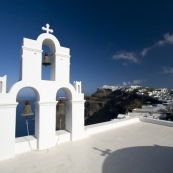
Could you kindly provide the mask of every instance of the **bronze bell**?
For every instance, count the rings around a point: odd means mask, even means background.
[[[60,101],[57,105],[56,112],[57,115],[65,115],[66,113],[65,105],[63,101],[61,99]]]
[[[65,117],[66,111],[64,102],[63,102],[61,99],[57,105],[56,110],[56,128],[61,130],[62,129],[66,128],[65,127]]]
[[[33,115],[34,114],[31,109],[31,107],[29,101],[25,101],[25,105],[24,105],[22,114],[20,115],[25,116]]]
[[[49,60],[48,53],[45,53],[44,60],[42,63],[42,65],[47,66],[51,65],[50,61]]]

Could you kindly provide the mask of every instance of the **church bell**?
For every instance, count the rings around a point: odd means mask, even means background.
[[[57,115],[65,115],[66,114],[66,110],[64,102],[61,100],[60,101],[57,105],[56,112]]]
[[[44,62],[43,60],[42,65],[47,66],[51,65],[50,61],[49,60],[48,53],[45,53],[44,58]]]
[[[25,116],[33,115],[34,114],[31,109],[31,107],[29,101],[25,101],[25,105],[24,105],[22,114],[20,115]]]

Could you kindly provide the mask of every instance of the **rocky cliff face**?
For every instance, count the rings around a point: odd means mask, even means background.
[[[108,97],[112,92],[111,90],[101,90],[91,95],[91,97],[85,97],[86,100],[85,105],[85,120],[92,116],[94,113],[99,112],[97,111],[105,107],[105,105],[107,102],[108,101],[111,99]]]
[[[113,92],[111,90],[107,89],[101,89],[96,92],[89,97],[85,97],[86,102],[85,103],[85,125],[87,125],[109,121],[112,119],[117,118],[118,114],[123,114],[129,112],[127,111],[131,112],[134,108],[141,108],[142,104],[142,100],[144,105],[145,104],[149,101],[154,104],[158,102],[158,101],[150,97],[143,97],[139,95],[137,95],[135,90],[132,92],[125,92],[121,90],[117,90]]]

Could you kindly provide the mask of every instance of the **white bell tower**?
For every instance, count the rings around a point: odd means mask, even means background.
[[[1,118],[0,125],[0,137],[1,141],[0,148],[0,160],[11,158],[15,156],[15,153],[24,152],[30,150],[27,139],[22,138],[21,140],[15,139],[15,127],[21,125],[16,123],[16,108],[18,103],[16,101],[16,97],[18,93],[21,89],[25,87],[29,87],[33,89],[36,95],[35,108],[35,134],[34,138],[36,142],[36,150],[42,150],[50,148],[54,146],[57,137],[55,132],[56,114],[56,106],[57,102],[56,98],[56,94],[59,89],[62,89],[65,93],[67,101],[66,102],[67,110],[65,131],[70,134],[69,140],[74,141],[82,138],[87,137],[84,128],[84,95],[81,91],[81,82],[74,82],[74,85],[70,84],[69,80],[70,78],[70,49],[61,46],[58,40],[55,36],[51,34],[53,30],[49,28],[49,24],[41,28],[47,32],[38,36],[36,40],[29,39],[27,38],[23,38],[21,50],[20,61],[20,70],[19,81],[15,83],[6,94],[6,77],[0,78],[0,82],[2,82],[2,88],[0,94],[0,114]],[[42,60],[42,53],[43,55],[42,45],[48,46],[50,50],[49,55],[51,63],[50,80],[41,80]],[[23,140],[25,140],[26,148],[22,148],[22,144],[19,143]],[[18,146],[18,150],[16,150],[16,146]],[[14,141],[18,141],[17,143]]]
[[[25,38],[24,37],[21,50],[20,67],[20,80],[37,80],[35,81],[41,80],[41,75],[42,65],[41,60],[42,62],[42,53],[43,55],[42,45],[44,45],[48,46],[50,50],[49,57],[52,64],[51,65],[50,80],[53,81],[58,81],[69,82],[70,68],[70,50],[69,48],[61,47],[59,42],[56,37],[51,34],[48,33],[54,31],[49,29],[49,25],[48,23],[46,28],[42,27],[43,30],[46,30],[47,33],[42,34],[36,39],[38,40],[33,40]]]

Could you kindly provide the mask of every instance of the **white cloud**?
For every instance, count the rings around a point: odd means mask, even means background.
[[[166,44],[173,44],[173,34],[171,35],[168,33],[167,32],[164,36],[164,39],[159,41],[153,45],[147,48],[144,48],[141,53],[143,57],[147,55],[146,54],[148,53],[148,51],[158,46],[162,46]]]
[[[143,57],[147,54],[150,49],[152,49],[152,46],[148,48],[144,48],[141,53]]]
[[[124,86],[129,85],[133,85],[134,84],[135,85],[140,84],[146,81],[146,79],[139,80],[137,79],[135,80],[132,81],[134,82],[127,81],[129,82],[123,82],[123,84]]]
[[[123,85],[126,86],[128,84],[125,82],[123,82]]]
[[[163,73],[167,73],[165,74],[169,73],[173,73],[173,68],[169,68],[163,67],[162,70],[163,68]]]
[[[118,59],[122,59],[129,60],[135,63],[138,63],[138,59],[136,57],[135,53],[133,52],[119,51],[117,53],[116,51],[116,55],[115,53],[112,58],[117,60]]]
[[[133,84],[139,84],[145,81],[146,80],[135,80],[134,79]]]

